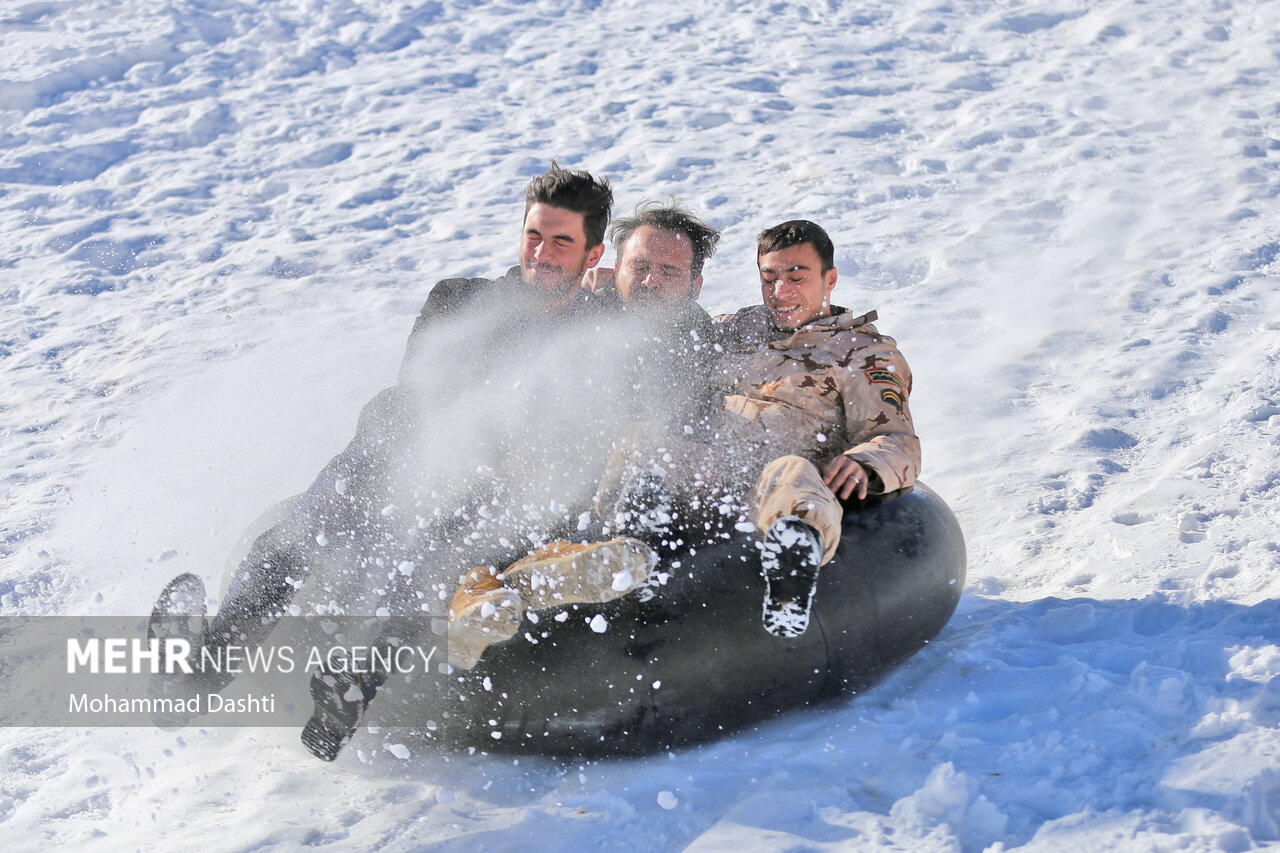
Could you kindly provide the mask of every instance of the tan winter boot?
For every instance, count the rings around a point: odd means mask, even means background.
[[[526,607],[535,610],[577,603],[604,603],[621,597],[644,585],[657,562],[657,555],[650,547],[636,539],[619,538],[601,542],[582,544],[560,541],[552,542],[513,564],[499,575],[504,585],[518,590]]]
[[[503,584],[494,570],[488,567],[480,567],[469,572],[450,603],[448,611],[447,661],[453,668],[468,670],[473,669],[489,645],[507,640],[516,636],[525,611],[519,592]]]

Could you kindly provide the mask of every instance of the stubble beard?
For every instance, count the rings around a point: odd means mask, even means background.
[[[536,291],[542,295],[549,304],[556,305],[568,302],[570,297],[579,288],[586,266],[585,259],[576,273],[568,273],[558,268],[553,269],[539,268],[535,265],[526,266],[523,270],[525,281]]]

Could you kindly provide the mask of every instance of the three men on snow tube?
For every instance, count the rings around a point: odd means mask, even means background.
[[[186,630],[194,648],[261,643],[286,613],[303,583],[315,574],[374,580],[383,594],[376,639],[403,643],[421,634],[447,600],[449,665],[472,669],[490,646],[513,637],[529,614],[575,602],[598,603],[648,591],[665,576],[654,569],[662,558],[693,542],[746,534],[755,537],[756,570],[764,577],[763,628],[778,637],[799,637],[807,630],[819,573],[839,545],[843,499],[895,492],[913,485],[921,462],[910,414],[911,373],[894,340],[877,332],[874,311],[858,315],[829,301],[837,280],[832,240],[812,221],[792,220],[761,231],[756,244],[762,303],[713,320],[697,304],[704,262],[714,253],[720,233],[677,204],[644,204],[612,225],[617,268],[596,270],[613,201],[607,180],[554,166],[527,185],[518,264],[496,279],[448,278],[434,285],[413,327],[397,385],[380,393],[362,411],[356,435],[279,523],[260,536],[238,568],[212,622],[203,617],[203,586],[188,574],[169,584],[153,612],[153,634]],[[302,736],[312,754],[331,761],[350,739],[379,687],[392,673],[315,672],[310,688],[317,707]],[[232,679],[221,672],[160,679],[165,692],[217,691]]]

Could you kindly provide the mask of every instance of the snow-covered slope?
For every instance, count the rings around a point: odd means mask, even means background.
[[[0,827],[17,847],[151,848],[176,840],[214,849],[814,849],[1243,850],[1280,841],[1280,606],[1280,299],[1274,278],[1280,256],[1280,6],[1260,0],[825,2],[578,0],[388,3],[365,0],[71,0],[0,4],[0,449],[3,508],[0,614],[143,613],[169,576],[194,570],[215,586],[239,534],[266,507],[301,488],[350,435],[361,403],[392,381],[414,313],[433,280],[448,275],[499,273],[514,259],[523,184],[552,160],[609,175],[623,210],[646,197],[679,196],[725,232],[701,301],[719,311],[757,300],[752,242],[760,228],[798,215],[822,222],[836,239],[840,303],[876,309],[912,363],[926,479],[956,509],[970,544],[970,586],[953,622],[935,642],[869,693],[705,746],[654,759],[576,765],[386,749],[387,733],[363,733],[335,766],[313,761],[289,730],[6,730],[0,733]]]

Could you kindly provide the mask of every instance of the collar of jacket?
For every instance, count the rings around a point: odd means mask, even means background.
[[[520,304],[520,312],[525,314],[528,319],[539,317],[544,321],[554,323],[560,320],[588,315],[616,312],[616,302],[592,293],[585,288],[579,287],[568,301],[554,310],[547,310],[550,306],[543,293],[529,286],[524,279],[521,267],[517,265],[512,267],[499,279],[512,302]]]
[[[781,330],[774,324],[772,316],[764,305],[758,305],[744,310],[749,316],[749,323],[756,327],[757,334],[768,339],[768,343],[776,343],[810,331],[828,331],[852,329],[874,322],[878,317],[878,312],[874,309],[860,315],[854,315],[849,309],[839,306],[832,306],[830,314],[820,317],[793,330]]]
[[[780,334],[785,336],[802,332],[812,329],[834,328],[841,329],[850,329],[869,324],[878,319],[878,313],[874,309],[856,317],[849,309],[839,306],[831,306],[831,313],[823,317],[818,318],[789,332],[774,328]]]

